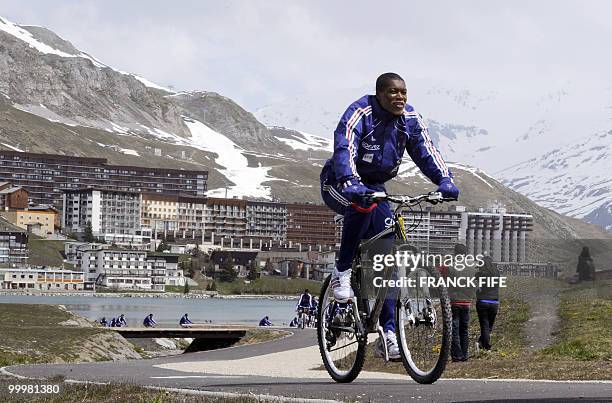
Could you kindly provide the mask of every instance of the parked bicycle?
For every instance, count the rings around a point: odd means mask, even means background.
[[[384,340],[385,335],[378,323],[383,304],[389,290],[388,286],[377,287],[374,298],[368,298],[364,276],[366,262],[362,262],[362,252],[373,246],[375,242],[394,234],[396,240],[407,241],[403,211],[424,202],[435,204],[451,200],[442,198],[441,193],[433,192],[415,197],[386,195],[383,191],[371,194],[372,208],[376,206],[376,201],[386,201],[398,204],[394,212],[394,223],[370,239],[362,241],[353,263],[351,283],[355,296],[346,302],[335,301],[330,283],[331,276],[326,279],[322,287],[319,303],[317,330],[318,344],[325,368],[333,379],[339,382],[351,382],[357,377],[363,367],[369,333],[377,333]],[[403,287],[398,290],[395,313],[396,333],[402,361],[407,372],[417,382],[426,384],[435,382],[443,374],[450,351],[451,325],[452,316],[447,290],[443,287],[421,286],[419,279],[425,277],[439,279],[438,270],[427,267],[414,267],[405,277],[415,279],[416,287]],[[405,268],[393,268],[382,271],[383,284],[388,284],[388,280],[392,279],[394,270],[405,270]],[[387,353],[384,359],[389,360]]]

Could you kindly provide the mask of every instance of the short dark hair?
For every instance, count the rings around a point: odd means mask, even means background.
[[[380,92],[384,90],[389,84],[390,81],[395,80],[399,80],[404,81],[402,77],[395,73],[391,72],[387,72],[387,73],[382,74],[377,78],[376,83],[376,92]]]

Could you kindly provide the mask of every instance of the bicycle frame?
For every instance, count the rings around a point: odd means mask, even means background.
[[[384,286],[379,288],[376,294],[375,302],[370,314],[365,317],[367,333],[374,333],[378,331],[378,321],[389,288],[388,285],[388,280],[390,280],[393,274],[393,269],[384,269],[383,282]],[[394,225],[387,228],[366,241],[363,241],[358,249],[358,255],[360,255],[362,248],[370,246],[375,242],[393,233],[395,233],[396,238],[404,241],[408,240],[404,226],[404,219],[400,212],[404,206],[399,205],[394,212]],[[359,312],[356,302],[354,305],[355,312]]]

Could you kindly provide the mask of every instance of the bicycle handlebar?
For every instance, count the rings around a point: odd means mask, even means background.
[[[388,201],[404,205],[412,205],[417,204],[424,201],[432,204],[436,204],[444,202],[455,201],[458,199],[454,198],[444,198],[440,192],[431,192],[413,197],[412,196],[396,195],[389,195],[384,192],[375,192],[367,196],[367,200],[373,203],[380,201]]]
[[[378,201],[388,201],[402,205],[408,206],[417,204],[424,201],[435,205],[443,202],[456,201],[456,198],[444,198],[440,192],[431,192],[414,197],[401,195],[389,195],[384,192],[375,192],[364,196],[365,203],[372,203],[367,207],[363,207],[356,203],[352,203],[350,206],[359,212],[366,214],[372,212],[378,205]]]

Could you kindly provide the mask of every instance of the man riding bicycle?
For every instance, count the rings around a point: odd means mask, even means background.
[[[458,198],[459,191],[453,182],[453,176],[430,138],[422,116],[406,103],[407,99],[405,81],[396,73],[384,73],[376,79],[376,95],[367,95],[352,103],[343,115],[334,133],[334,153],[324,166],[320,176],[322,198],[329,207],[344,217],[341,244],[336,268],[332,274],[331,283],[335,300],[345,301],[354,296],[351,286],[351,265],[361,240],[382,231],[393,222],[393,214],[387,202],[381,202],[374,210],[367,212],[368,202],[364,197],[376,191],[386,191],[384,184],[397,175],[405,149],[420,170],[437,186],[443,198]],[[400,355],[395,334],[394,312],[396,300],[390,295],[385,301],[380,317],[380,323],[386,335],[386,347],[389,359],[398,359]],[[384,357],[383,340],[379,340],[375,354]]]
[[[299,321],[303,322],[307,318],[311,315],[312,311],[314,308],[314,297],[310,294],[308,289],[305,289],[303,294],[301,294],[295,309],[298,313]]]

